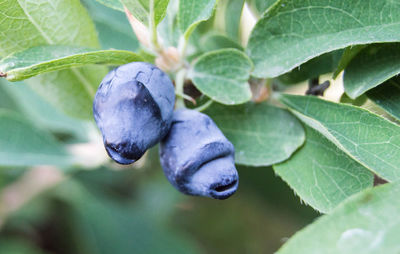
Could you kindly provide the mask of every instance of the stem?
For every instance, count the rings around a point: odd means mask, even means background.
[[[196,100],[189,96],[190,95],[184,94],[183,94],[175,92],[175,95],[178,97],[182,98],[191,102],[192,102],[192,104],[196,105]]]
[[[151,31],[150,35],[150,39],[153,49],[157,52],[161,52],[161,48],[158,42],[157,31],[157,27],[154,19],[155,19],[154,0],[150,0],[150,9],[149,22],[149,26]]]
[[[184,95],[183,89],[184,87],[184,83],[186,76],[186,69],[182,68],[184,69],[179,70],[177,74],[176,75],[175,85],[176,93],[178,96],[178,97],[176,101],[176,107],[177,109],[182,108],[186,108],[184,103],[184,99],[183,96],[179,96],[180,95]]]
[[[201,112],[205,110],[210,106],[212,105],[213,101],[214,100],[210,100],[208,101],[202,105],[198,107],[194,108],[194,110],[196,110],[200,112]]]
[[[186,50],[187,48],[188,42],[184,36],[182,35],[179,40],[178,47],[179,54],[181,59],[184,59],[186,54]]]

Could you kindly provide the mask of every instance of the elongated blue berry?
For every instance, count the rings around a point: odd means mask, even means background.
[[[119,67],[108,73],[101,83],[96,93],[93,105],[93,112],[96,123],[102,134],[105,147],[107,152],[112,159],[121,164],[130,164],[142,157],[146,150],[159,142],[167,134],[171,124],[175,97],[173,84],[167,75],[162,71],[156,67],[148,63],[140,62],[134,62]]]
[[[172,185],[180,191],[186,194],[211,197],[217,199],[226,199],[237,191],[238,183],[238,175],[234,163],[234,148],[231,142],[229,142],[213,121],[206,115],[196,111],[184,109],[174,112],[173,122],[169,133],[161,143],[160,150],[160,160],[165,174]]]

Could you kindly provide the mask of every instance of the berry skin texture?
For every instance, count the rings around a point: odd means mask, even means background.
[[[102,81],[96,93],[93,105],[93,112],[96,123],[102,134],[106,151],[113,160],[121,164],[130,164],[141,158],[145,151],[156,144],[167,135],[171,124],[175,99],[174,87],[167,74],[151,64],[142,62],[133,62],[119,67],[108,73]]]
[[[231,142],[229,142],[210,117],[195,110],[182,109],[174,112],[172,125],[169,133],[161,143],[160,148],[160,160],[166,176],[173,186],[180,191],[186,194],[198,196],[204,196],[219,199],[226,199],[236,192],[239,180],[237,171],[234,164],[234,148]]]

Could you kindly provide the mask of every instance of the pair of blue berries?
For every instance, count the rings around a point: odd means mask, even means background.
[[[99,86],[94,100],[93,111],[95,120],[102,134],[106,151],[113,160],[121,164],[129,164],[133,163],[142,157],[146,150],[160,142],[160,159],[165,175],[174,187],[185,194],[211,197],[217,199],[226,199],[236,191],[238,186],[238,175],[234,163],[234,147],[226,138],[211,119],[206,115],[194,110],[185,109],[174,111],[175,98],[174,87],[167,74],[151,64],[142,62],[134,62],[119,67],[108,73]]]

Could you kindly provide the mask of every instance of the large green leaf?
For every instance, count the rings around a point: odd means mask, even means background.
[[[400,126],[393,123],[366,110],[345,104],[341,104],[330,102],[311,96],[280,95],[280,100],[305,123],[318,131],[354,159],[381,177],[389,181],[394,181],[400,178]]]
[[[118,50],[92,50],[87,48],[66,46],[37,46],[14,54],[0,61],[0,71],[6,74],[7,81],[17,81],[25,79],[44,73],[59,70],[67,69],[73,67],[80,67],[91,64],[110,65],[120,65],[135,61],[139,61],[143,60],[140,56],[130,51]]]
[[[210,52],[203,55],[199,58],[188,75],[193,81],[196,87],[203,93],[214,100],[224,104],[238,104],[243,103],[251,99],[251,92],[248,81],[252,67],[252,63],[244,53],[235,49],[223,49]]]
[[[214,105],[205,112],[211,117],[226,136],[235,146],[235,160],[237,164],[256,166],[266,166],[281,162],[289,158],[296,149],[304,143],[304,131],[298,120],[287,111],[264,103],[258,104],[248,103],[243,105],[229,107],[220,105]]]
[[[393,15],[400,12],[400,6],[397,1],[387,0],[372,0],[354,1],[332,0],[306,1],[302,0],[281,0],[266,12],[263,18],[259,20],[252,32],[248,47],[248,53],[255,65],[253,76],[262,78],[278,76],[321,54],[352,45],[380,42],[389,42],[400,41],[400,15]]]
[[[79,0],[45,0],[41,1],[15,0],[7,0],[2,2],[2,10],[0,13],[0,32],[0,56],[4,56],[36,46],[51,44],[82,46],[97,48],[98,44],[94,26]]]
[[[370,99],[385,110],[391,115],[399,120],[400,120],[400,79],[390,79],[390,80],[379,86],[375,88],[368,91],[367,94],[368,98]]]
[[[71,157],[65,152],[63,148],[51,135],[44,131],[37,128],[22,118],[17,116],[13,113],[1,110],[0,113],[0,166],[15,166],[48,165],[67,165],[72,162]]]
[[[373,174],[364,167],[353,160],[347,155],[328,140],[316,131],[309,127],[306,127],[306,140],[304,146],[288,160],[280,164],[274,166],[274,170],[296,193],[303,201],[322,213],[328,213],[345,199],[354,194],[368,187],[372,187],[373,183]]]
[[[120,0],[132,14],[134,17],[144,24],[149,25],[149,19],[151,18],[154,19],[150,21],[157,25],[162,21],[166,14],[166,11],[168,6],[169,0]],[[150,12],[153,7],[154,12],[154,16],[152,17]]]
[[[400,203],[399,199],[400,191],[400,183],[392,183],[379,186],[365,191],[350,198],[336,209],[329,215],[325,215],[309,226],[294,235],[277,253],[280,254],[295,254],[299,253],[316,254],[352,254],[356,253],[371,254],[379,253],[392,254],[396,254],[400,252],[400,247],[398,239],[400,232],[400,221],[396,218],[400,211]]]
[[[370,89],[375,87],[394,76],[400,73],[400,43],[390,43],[386,44],[377,44],[368,46],[354,57],[347,67],[344,74],[343,80],[345,92],[352,98],[355,98],[359,96]]]
[[[86,120],[90,120],[93,119],[92,106],[95,93],[97,88],[105,74],[106,69],[103,66],[100,70],[97,66],[86,66],[88,67],[70,69],[47,73],[31,78],[25,81],[33,90],[43,97],[55,107],[59,110],[70,116]]]
[[[99,47],[95,29],[93,23],[79,0],[45,0],[41,1],[13,0],[7,0],[2,2],[2,10],[0,14],[0,56],[4,56],[36,46],[49,45],[68,45],[95,48]],[[54,73],[42,75],[31,79],[27,82],[32,84],[32,88],[43,95],[56,106],[71,115],[82,118],[90,118],[91,112],[91,104],[97,87],[101,79],[106,73],[106,68],[100,67],[95,67],[69,70],[65,70],[60,73]]]
[[[184,36],[187,41],[190,35],[199,23],[203,21],[208,20],[211,16],[215,6],[216,0],[179,0],[178,19],[178,25],[181,32]]]

